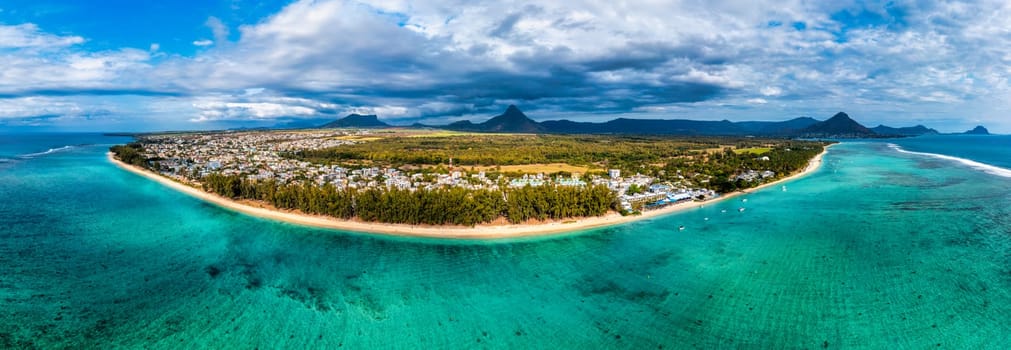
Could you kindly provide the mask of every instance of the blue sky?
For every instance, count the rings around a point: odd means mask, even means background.
[[[0,108],[0,128],[23,130],[143,130],[198,129],[316,123],[352,113],[371,113],[391,123],[446,123],[461,119],[480,120],[499,113],[509,104],[517,104],[532,118],[600,121],[615,118],[780,120],[809,115],[822,120],[841,110],[867,125],[911,126],[920,123],[944,131],[962,131],[980,123],[997,132],[1011,132],[1011,120],[1005,115],[1011,106],[1011,6],[1003,1],[934,2],[914,1],[704,1],[624,2],[579,0],[551,3],[531,1],[192,1],[37,1],[9,0],[0,3]]]

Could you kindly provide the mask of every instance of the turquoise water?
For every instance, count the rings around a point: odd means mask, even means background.
[[[629,348],[633,349],[680,348],[1006,348],[1011,346],[1011,180],[943,159],[899,152],[884,143],[846,143],[833,148],[819,172],[787,184],[788,192],[774,188],[688,212],[560,237],[491,242],[469,242],[377,237],[282,224],[241,215],[203,203],[111,166],[103,156],[108,145],[126,140],[90,135],[34,136],[0,135],[0,212],[0,348],[419,348]],[[28,157],[21,156],[73,144],[70,148]],[[895,142],[912,151],[928,152],[904,141]]]
[[[890,141],[912,151],[939,154],[963,158],[1003,168],[1011,168],[1011,136],[997,136],[991,135],[987,136],[975,135],[936,135],[894,140]]]

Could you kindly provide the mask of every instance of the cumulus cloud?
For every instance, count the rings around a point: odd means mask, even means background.
[[[198,117],[190,119],[195,122],[203,122],[215,120],[234,120],[257,119],[271,119],[288,116],[299,116],[312,115],[317,112],[313,109],[300,106],[283,105],[285,104],[262,102],[249,103],[239,102],[225,102],[215,101],[213,102],[205,102],[195,103],[193,106],[200,111]]]
[[[263,88],[248,88],[239,93],[233,94],[214,94],[189,98],[189,103],[194,110],[190,115],[189,121],[194,122],[248,121],[259,121],[275,119],[294,119],[324,116],[336,116],[339,111],[349,109],[345,106],[311,99],[284,96]],[[170,109],[175,109],[179,107],[166,105]]]
[[[150,52],[128,49],[89,53],[76,47],[85,41],[82,37],[49,34],[31,24],[0,26],[0,48],[13,48],[13,52],[0,50],[0,96],[19,97],[38,92],[106,91],[110,93],[166,95],[188,101],[185,120],[208,121],[331,116],[355,111],[406,122],[497,114],[506,104],[519,104],[534,117],[565,116],[574,119],[605,116],[779,119],[801,115],[825,117],[841,109],[868,123],[885,122],[897,124],[954,112],[980,119],[1011,106],[1008,79],[1011,69],[1011,9],[1006,2],[985,0],[953,3],[770,0],[701,2],[695,1],[627,4],[586,0],[559,2],[301,0],[264,19],[236,27],[236,36],[219,18],[209,17],[205,23],[213,37],[192,42],[205,48],[192,57],[173,55],[151,64]]]
[[[44,44],[48,49],[44,51],[35,50],[36,46],[10,50],[0,50],[0,61],[4,62],[0,70],[0,97],[8,96],[15,97],[41,95],[59,95],[116,93],[122,91],[135,91],[139,94],[147,94],[157,90],[146,77],[151,67],[149,63],[150,54],[147,50],[127,49],[93,52],[74,50],[59,47],[61,40],[56,40],[57,44]]]
[[[0,99],[0,119],[6,119],[21,118],[31,116],[66,115],[80,114],[84,109],[78,104],[58,99],[43,97],[20,97],[16,98]]]
[[[80,44],[85,41],[82,37],[76,36],[62,36],[45,33],[41,31],[35,24],[28,23],[24,24],[10,26],[0,24],[0,49],[45,49],[60,48],[68,46]]]

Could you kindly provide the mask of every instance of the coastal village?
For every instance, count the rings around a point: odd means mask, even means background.
[[[238,175],[256,181],[273,180],[283,184],[296,183],[331,184],[338,189],[352,188],[357,189],[382,188],[414,191],[456,187],[475,190],[547,186],[574,186],[603,185],[615,193],[622,209],[629,212],[660,207],[683,201],[708,199],[717,195],[713,190],[685,186],[679,183],[660,183],[654,178],[639,174],[624,175],[619,169],[608,169],[606,176],[572,173],[567,176],[539,173],[529,173],[511,178],[498,173],[493,179],[483,171],[469,171],[461,167],[453,167],[451,162],[443,172],[399,169],[388,167],[361,167],[355,168],[318,164],[285,157],[284,154],[301,150],[330,148],[354,144],[368,138],[374,132],[367,129],[326,129],[293,131],[201,133],[147,135],[140,137],[149,166],[163,175],[185,182],[194,183],[211,174]],[[774,172],[751,172],[739,175],[750,180],[772,177]]]

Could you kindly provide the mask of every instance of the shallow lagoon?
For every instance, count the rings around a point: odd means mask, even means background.
[[[896,152],[884,143],[848,143],[831,148],[823,168],[808,177],[744,197],[677,214],[613,227],[548,238],[485,242],[377,237],[275,223],[227,211],[174,192],[108,164],[103,151],[118,139],[90,135],[37,142],[37,147],[1,148],[0,190],[0,347],[171,348],[199,346],[222,348],[394,348],[417,347],[440,348],[716,348],[739,347],[798,348],[1008,348],[1011,301],[1011,180],[938,159]],[[75,147],[29,158],[16,157],[64,145]]]

